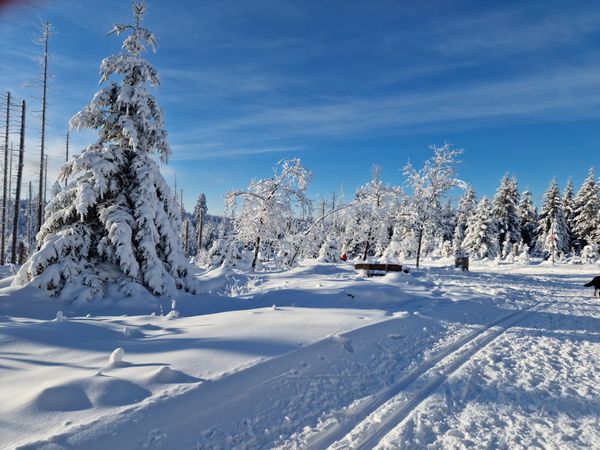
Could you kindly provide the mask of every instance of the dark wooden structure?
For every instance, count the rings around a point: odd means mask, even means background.
[[[456,257],[455,260],[455,268],[461,268],[463,272],[464,271],[469,271],[469,257]]]
[[[375,276],[382,276],[389,272],[400,272],[407,273],[409,272],[408,268],[402,266],[402,265],[397,264],[358,263],[355,266],[355,270],[365,270],[368,277]]]

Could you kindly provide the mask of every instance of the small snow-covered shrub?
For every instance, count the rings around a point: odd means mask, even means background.
[[[453,256],[453,246],[452,241],[446,240],[445,240],[442,245],[441,254],[443,257],[449,257]]]
[[[529,246],[525,243],[522,248],[520,253],[517,258],[517,262],[522,265],[529,265],[530,263]]]
[[[595,245],[586,245],[583,249],[581,253],[581,264],[593,264],[597,262],[600,258],[599,247]]]
[[[330,262],[328,263],[337,262],[340,260],[340,253],[339,242],[335,239],[327,239],[320,248],[319,253],[318,261],[323,262]]]
[[[218,238],[220,239],[215,240],[209,250],[206,256],[207,263],[212,267],[220,267],[224,262],[227,258],[228,244],[227,240],[223,238]]]

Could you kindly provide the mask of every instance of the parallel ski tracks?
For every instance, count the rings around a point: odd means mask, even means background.
[[[521,322],[533,313],[546,307],[549,302],[539,301],[528,307],[511,312],[459,339],[413,369],[392,385],[375,395],[370,401],[366,402],[358,409],[347,415],[346,419],[331,426],[309,439],[306,448],[315,449],[339,448],[370,449],[374,447],[393,429],[405,419],[423,402],[428,398],[455,372],[480,351],[503,334],[510,328]],[[398,398],[399,394],[411,387],[418,381],[427,378],[423,384],[409,400]],[[438,368],[437,365],[447,361],[447,363]],[[353,437],[347,442],[345,437]]]

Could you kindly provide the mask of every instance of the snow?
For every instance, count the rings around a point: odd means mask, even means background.
[[[600,303],[583,284],[599,273],[599,266],[541,262],[535,258],[527,265],[477,261],[467,273],[451,269],[449,258],[425,262],[429,268],[374,278],[361,277],[350,264],[304,263],[288,271],[262,272],[250,275],[223,268],[197,273],[202,294],[163,298],[141,292],[127,299],[109,298],[84,305],[50,302],[39,289],[11,287],[11,271],[1,270],[7,277],[0,281],[0,356],[2,445],[8,448],[314,448],[600,448]]]

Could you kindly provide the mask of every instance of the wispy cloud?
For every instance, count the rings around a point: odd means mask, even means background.
[[[262,136],[263,141],[312,137],[355,136],[376,131],[401,132],[409,128],[412,133],[422,126],[447,122],[463,122],[466,127],[476,127],[484,120],[495,118],[499,120],[570,120],[576,117],[600,117],[600,64],[591,63],[583,67],[540,72],[513,79],[439,88],[418,93],[412,92],[375,97],[321,102],[308,106],[277,108],[259,110],[254,113],[215,121],[206,126],[196,127],[191,134],[205,140],[213,140],[237,146],[239,138]]]
[[[600,8],[598,4],[587,2],[570,2],[570,8],[565,9],[563,3],[553,4],[547,2],[533,3],[519,3],[512,7],[480,12],[475,12],[453,20],[438,22],[429,31],[429,39],[424,39],[436,49],[446,55],[463,57],[492,58],[563,48],[589,38],[600,31]]]

